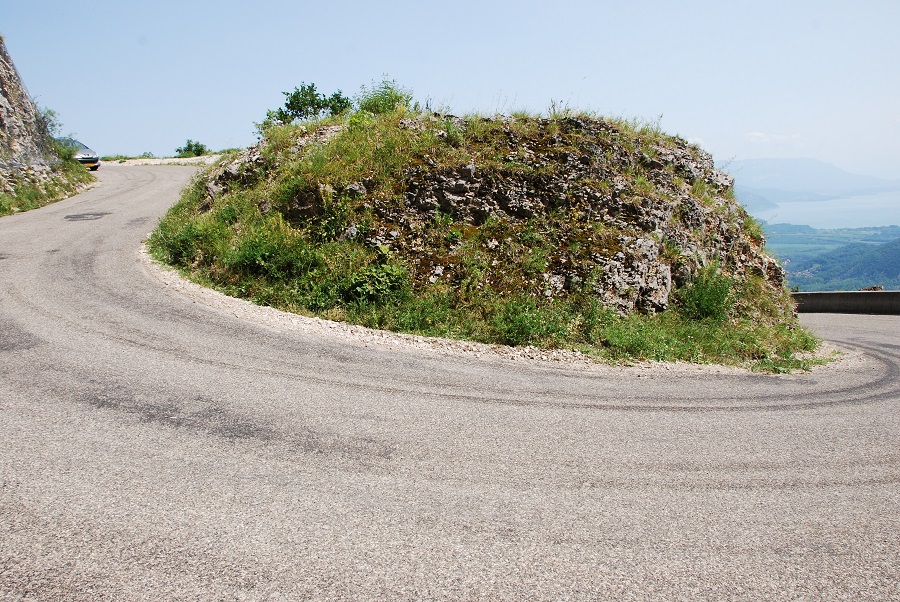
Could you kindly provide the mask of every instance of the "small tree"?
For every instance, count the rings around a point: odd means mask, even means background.
[[[186,158],[190,157],[201,156],[208,153],[209,149],[203,144],[198,141],[195,141],[188,139],[183,147],[176,148],[176,156],[179,158]]]
[[[301,83],[300,87],[295,87],[292,92],[283,92],[286,99],[283,107],[273,111],[269,111],[263,125],[267,125],[276,121],[286,124],[299,120],[306,120],[319,118],[325,115],[338,115],[352,108],[352,101],[343,95],[340,90],[327,97],[323,94],[318,92],[314,83],[307,84]]]
[[[351,108],[353,103],[350,98],[344,96],[339,89],[338,91],[333,93],[326,101],[326,108],[330,115],[337,115],[346,112]]]
[[[284,109],[279,109],[279,116],[281,120],[287,123],[296,119],[304,120],[318,117],[325,109],[325,97],[317,91],[314,83],[306,84],[302,82],[299,88],[295,87],[292,92],[283,92],[286,98]]]

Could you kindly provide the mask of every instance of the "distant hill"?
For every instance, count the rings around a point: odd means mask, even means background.
[[[780,224],[763,224],[767,239],[767,250],[781,260],[786,270],[789,285],[805,291],[854,290],[880,284],[889,290],[900,290],[900,227],[896,226],[864,228],[816,229],[806,225]]]
[[[861,243],[849,244],[806,261],[791,264],[790,281],[804,290],[858,290],[867,286],[881,285],[888,290],[900,290],[900,239],[887,243],[872,245]]]
[[[734,161],[724,169],[735,177],[735,193],[739,201],[751,212],[771,209],[783,202],[814,202],[852,196],[861,196],[900,189],[900,180],[890,180],[847,172],[834,166],[815,159],[790,158],[786,159],[751,159]]]
[[[736,177],[736,184],[753,189],[774,189],[787,192],[810,193],[821,195],[844,196],[896,189],[900,188],[900,181],[883,179],[876,177],[851,173],[829,164],[815,159],[801,158],[781,158],[779,159],[753,159],[733,161],[726,170]]]

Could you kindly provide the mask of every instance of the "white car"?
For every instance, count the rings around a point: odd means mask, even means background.
[[[62,138],[57,138],[57,142],[65,146],[70,147],[75,149],[74,158],[87,167],[92,171],[97,170],[100,165],[99,155],[94,151],[79,141],[72,138],[64,137]]]

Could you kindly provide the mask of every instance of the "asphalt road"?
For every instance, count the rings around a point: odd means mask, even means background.
[[[813,374],[782,376],[656,368],[579,368],[402,349],[268,327],[189,298],[150,274],[137,253],[141,243],[193,172],[193,168],[102,166],[102,185],[75,198],[0,222],[0,600],[288,600],[307,599],[662,600],[900,600],[900,317],[803,315],[816,332],[852,351],[852,359]]]

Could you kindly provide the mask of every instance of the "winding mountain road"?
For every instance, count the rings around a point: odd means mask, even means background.
[[[70,200],[0,220],[0,600],[267,600],[327,599],[641,600],[900,600],[900,317],[803,315],[812,329],[849,352],[844,361],[809,374],[770,376],[725,369],[657,366],[590,367],[411,349],[268,326],[165,285],[138,253],[142,242],[194,172],[192,167],[107,165],[100,170],[101,185]]]

